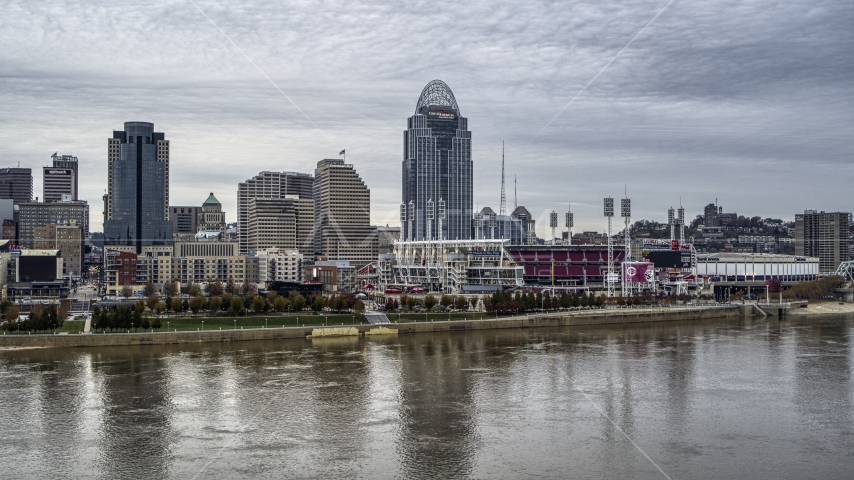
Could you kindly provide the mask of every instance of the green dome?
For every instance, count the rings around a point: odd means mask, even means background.
[[[221,204],[215,197],[212,191],[210,194],[208,198],[203,203],[203,205],[221,205]]]

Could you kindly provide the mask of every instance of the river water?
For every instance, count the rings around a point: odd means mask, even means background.
[[[406,335],[388,338],[303,340],[145,347],[35,350],[0,353],[0,478],[453,478],[854,478],[854,395],[852,335],[853,315],[802,318],[715,320],[594,327],[572,327]]]

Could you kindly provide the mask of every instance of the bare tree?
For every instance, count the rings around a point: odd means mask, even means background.
[[[223,283],[218,279],[209,279],[206,291],[207,290],[208,294],[213,297],[220,296],[224,293],[225,289]]]
[[[226,284],[225,285],[225,290],[228,294],[233,295],[237,293],[238,289],[236,284],[234,281],[233,277],[229,277]]]
[[[121,289],[121,294],[125,299],[129,298],[133,295],[133,291],[132,287],[128,285],[124,285]]]

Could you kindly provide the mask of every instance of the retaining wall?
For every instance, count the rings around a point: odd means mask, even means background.
[[[538,314],[497,319],[485,317],[481,320],[467,320],[401,323],[382,326],[402,334],[409,333],[455,331],[583,325],[620,324],[649,322],[699,320],[714,318],[739,317],[750,314],[741,306],[707,308],[599,310],[567,313]],[[32,335],[0,335],[0,348],[123,346],[175,344],[229,342],[305,338],[312,334],[317,335],[319,327],[289,327],[285,328],[261,328],[241,330],[219,330],[179,332],[90,334]],[[361,334],[380,327],[374,325],[364,324],[353,327]]]

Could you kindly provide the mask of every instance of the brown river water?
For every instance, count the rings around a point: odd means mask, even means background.
[[[398,337],[268,341],[240,343],[111,348],[30,350],[0,353],[0,478],[596,478],[854,478],[854,378],[852,374],[854,315],[764,319],[742,319],[404,335]]]

